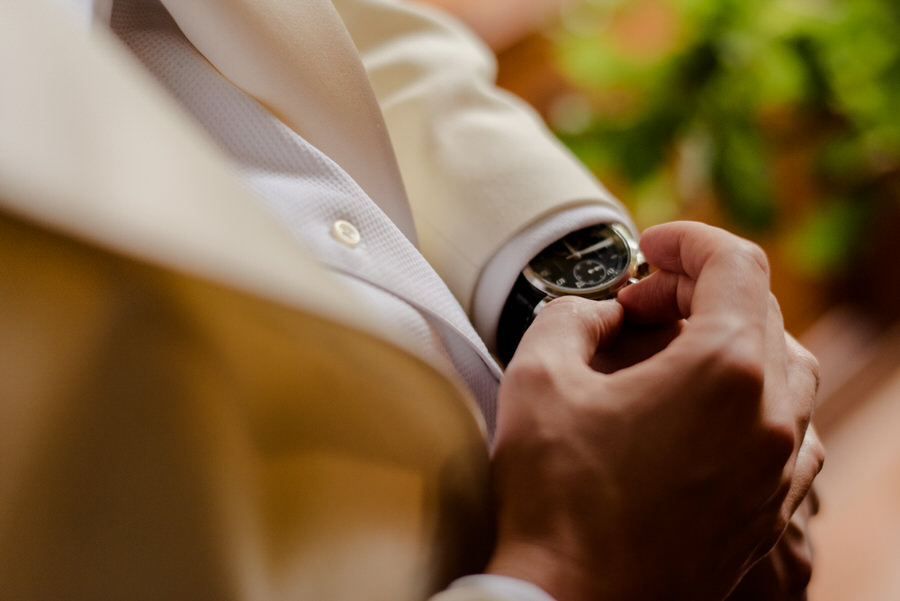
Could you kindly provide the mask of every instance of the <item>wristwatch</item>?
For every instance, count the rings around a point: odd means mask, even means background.
[[[644,277],[649,271],[649,265],[645,262],[636,242],[623,225],[614,223],[593,225],[570,233],[539,252],[519,274],[500,316],[497,337],[498,358],[505,364],[510,360],[523,334],[539,311],[551,300],[560,296],[574,295],[597,300],[614,297],[623,287]]]

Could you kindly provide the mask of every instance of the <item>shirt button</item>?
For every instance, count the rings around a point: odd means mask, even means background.
[[[351,248],[355,248],[359,243],[361,239],[360,231],[350,222],[343,220],[338,220],[334,222],[331,231],[331,235],[338,241]]]

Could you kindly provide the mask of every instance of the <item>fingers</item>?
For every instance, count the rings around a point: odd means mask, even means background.
[[[784,338],[780,312],[770,295],[767,261],[758,247],[725,231],[698,223],[677,222],[647,229],[641,240],[641,246],[648,261],[659,269],[652,276],[620,292],[618,299],[625,309],[629,320],[641,323],[660,323],[683,317],[688,320],[682,334],[659,356],[678,369],[669,379],[710,385],[732,401],[728,406],[750,420],[760,411],[761,394],[771,381],[784,381]],[[774,406],[773,425],[781,429],[794,422],[793,408],[778,406],[785,399],[777,394]],[[797,443],[783,438],[780,448],[790,456],[796,452]]]
[[[761,545],[766,551],[778,540],[791,523],[799,519],[806,519],[818,511],[818,498],[813,488],[814,480],[823,467],[825,454],[824,448],[814,428],[810,427],[806,432],[793,463],[784,470],[782,493],[770,500],[780,503],[778,514],[771,541],[765,542]]]
[[[781,431],[785,442],[789,437],[793,442],[793,450],[782,471],[781,483],[771,501],[780,505],[780,520],[785,525],[807,495],[814,479],[821,469],[824,458],[824,449],[810,423],[815,404],[818,382],[818,363],[813,355],[803,347],[791,336],[783,331],[783,324],[777,303],[772,296],[770,303],[770,329],[767,339],[767,391],[763,406],[766,423],[776,431]]]
[[[794,354],[793,349],[789,350],[787,346],[789,337],[785,332],[783,319],[778,302],[772,294],[768,293],[767,329],[765,333],[764,360],[765,380],[768,390],[764,398],[763,410],[771,422],[780,424],[791,429],[793,436],[792,454],[796,453],[806,427],[804,418],[808,420],[810,408],[805,399],[809,394],[809,379],[800,377],[793,378],[794,372],[805,372],[802,366],[794,364],[790,359]]]
[[[795,438],[798,442],[793,460],[786,468],[786,476],[791,479],[782,510],[785,518],[793,516],[798,506],[806,499],[815,478],[822,468],[824,460],[824,448],[814,428],[810,424],[815,405],[819,380],[818,363],[813,355],[788,334],[784,334],[786,359],[784,363],[786,372],[787,389],[792,402],[789,406],[793,411]]]
[[[556,299],[544,307],[527,330],[510,364],[522,364],[526,359],[537,360],[546,365],[561,364],[570,366],[573,362],[588,364],[601,344],[615,337],[623,321],[624,312],[620,304],[614,300],[593,301],[570,296]]]
[[[778,304],[769,291],[768,261],[759,247],[724,231],[697,223],[681,222],[649,228],[642,237],[641,246],[646,259],[660,271],[623,291],[618,296],[630,319],[640,323],[658,323],[686,317],[690,325],[668,355],[683,366],[682,373],[700,377],[689,369],[692,361],[701,367],[706,379],[715,371],[738,382],[734,391],[747,390],[745,395],[730,395],[752,400],[762,391],[761,424],[780,448],[770,449],[773,462],[783,467],[782,484],[772,500],[789,517],[806,494],[821,466],[824,452],[814,432],[807,431],[814,404],[818,376],[815,359],[786,333]]]
[[[658,324],[675,322],[690,314],[690,305],[694,292],[694,280],[685,275],[666,271],[657,271],[638,283],[625,288],[618,294],[618,300],[626,308],[629,321],[641,324]]]
[[[642,236],[641,248],[647,261],[665,275],[657,274],[622,291],[618,297],[628,312],[646,317],[654,314],[669,316],[677,313],[681,317],[721,319],[730,320],[737,316],[763,331],[768,307],[769,271],[764,252],[756,245],[720,229],[694,222],[676,222],[648,228]]]
[[[790,519],[810,492],[815,478],[824,466],[825,450],[814,428],[810,427],[806,431],[805,435],[799,449],[792,474],[791,486],[783,506],[786,521]],[[818,500],[814,497],[814,501],[817,507]]]
[[[819,366],[816,357],[811,353],[789,334],[785,333],[785,340],[787,355],[786,366],[790,389],[794,391],[794,398],[801,419],[797,425],[799,435],[805,432],[808,426],[815,408],[819,383]]]
[[[596,371],[608,374],[639,364],[658,354],[680,335],[684,325],[682,319],[665,323],[648,325],[626,323],[611,344],[601,345],[591,364]]]
[[[809,504],[805,502],[802,508],[792,518],[772,550],[752,567],[726,601],[798,601],[806,599],[805,592],[811,578],[813,567],[813,555],[807,531],[807,522],[808,512],[804,509]]]

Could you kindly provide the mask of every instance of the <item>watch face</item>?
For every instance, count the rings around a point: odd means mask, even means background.
[[[561,294],[573,294],[586,295],[598,293],[619,282],[627,272],[631,261],[631,251],[629,245],[622,235],[612,227],[603,225],[594,225],[572,233],[546,248],[531,261],[527,269],[543,286]]]

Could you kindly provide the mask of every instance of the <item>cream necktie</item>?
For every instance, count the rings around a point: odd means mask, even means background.
[[[330,0],[162,0],[190,41],[224,76],[264,105],[276,116],[345,169],[413,243],[417,243],[414,224],[395,157],[382,114],[355,47],[343,23]]]

